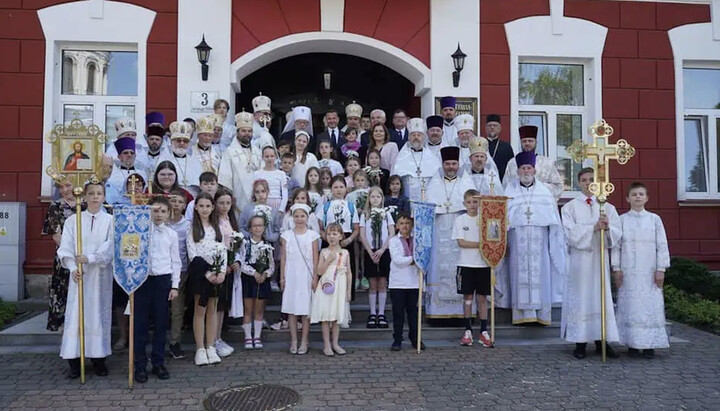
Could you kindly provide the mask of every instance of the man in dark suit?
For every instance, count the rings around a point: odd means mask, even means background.
[[[345,143],[344,132],[338,128],[339,116],[335,109],[331,109],[326,112],[325,117],[326,130],[316,135],[316,141],[320,141],[327,140],[331,141],[335,153],[335,157],[339,162],[342,157],[340,151],[340,147]]]
[[[390,141],[395,142],[400,150],[407,141],[408,137],[408,132],[406,126],[408,118],[405,112],[401,109],[397,109],[393,115],[393,127],[390,131]]]

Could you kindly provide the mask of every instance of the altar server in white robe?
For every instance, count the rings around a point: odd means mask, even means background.
[[[113,254],[113,217],[103,210],[102,205],[105,197],[103,184],[91,184],[85,186],[85,200],[88,208],[82,212],[82,256],[76,253],[77,226],[75,217],[67,219],[63,228],[60,246],[57,251],[57,255],[63,267],[70,271],[72,280],[69,284],[67,303],[60,355],[64,359],[68,360],[70,367],[69,378],[76,378],[80,377],[80,351],[78,291],[78,264],[82,263],[83,275],[85,356],[91,359],[95,375],[106,376],[108,372],[104,358],[111,354],[111,329],[113,276],[111,263]]]
[[[535,164],[536,173],[535,177],[550,189],[551,192],[557,201],[561,196],[564,188],[563,180],[559,173],[554,160],[548,157],[536,154],[536,166]],[[521,141],[522,151],[535,153],[537,142],[538,127],[529,125],[518,128]],[[518,178],[517,164],[514,158],[508,162],[503,179],[504,186],[506,186]]]
[[[194,128],[191,122],[177,121],[170,124],[171,138],[171,155],[169,159],[174,165],[177,171],[177,181],[181,188],[197,193],[199,190],[199,178],[203,171],[200,161],[197,157],[193,157],[190,153],[189,146],[190,139]]]
[[[408,141],[399,152],[393,169],[393,173],[401,177],[404,189],[404,194],[412,201],[427,201],[427,187],[432,177],[436,175],[441,168],[441,163],[439,157],[435,156],[427,147],[425,143],[425,122],[420,118],[411,118],[406,125],[409,134]],[[425,192],[425,198],[422,197]]]
[[[458,176],[460,148],[456,147],[446,147],[441,150],[442,161],[442,171],[434,176],[428,186],[428,200],[436,203],[436,214],[433,235],[433,243],[430,269],[427,276],[427,298],[426,313],[429,318],[463,318],[463,295],[457,293],[456,269],[459,252],[457,241],[453,239],[452,233],[455,219],[466,211],[463,204],[465,191],[476,188],[468,174]]]
[[[601,330],[600,247],[600,231],[605,230],[605,266],[606,272],[605,283],[601,286],[605,287],[606,340],[612,343],[619,340],[611,293],[609,260],[611,249],[618,245],[621,239],[622,229],[616,209],[611,203],[604,203],[604,215],[600,214],[599,204],[595,196],[588,189],[593,180],[593,168],[583,168],[577,175],[582,194],[566,204],[562,208],[562,219],[569,250],[568,268],[564,283],[561,330],[561,338],[577,344],[573,353],[577,359],[585,358],[587,342],[595,341],[597,353],[601,351]],[[606,353],[609,358],[617,356],[608,344]]]
[[[562,281],[566,267],[566,248],[562,226],[555,199],[546,186],[535,178],[535,155],[531,151],[518,154],[515,158],[520,167],[520,178],[506,188],[505,195],[509,197],[508,206],[509,236],[508,234],[507,277],[498,275],[499,288],[504,291],[500,294],[505,298],[509,297],[513,324],[537,323],[550,326],[552,303],[559,303],[562,298]]]
[[[221,160],[222,154],[219,146],[213,144],[214,136],[214,127],[221,116],[215,115],[201,117],[196,121],[197,133],[197,142],[192,147],[191,153],[193,161],[200,164],[203,172],[212,172],[217,174]]]
[[[250,143],[262,152],[263,148],[269,146],[276,148],[275,140],[268,130],[271,125],[272,120],[271,113],[271,99],[267,96],[261,94],[252,99],[253,113],[253,137]]]
[[[654,358],[654,348],[669,348],[669,341],[665,326],[666,321],[665,316],[663,290],[665,271],[670,265],[670,258],[665,230],[661,218],[656,214],[646,211],[644,206],[648,199],[647,187],[637,182],[630,185],[626,199],[631,204],[631,210],[621,216],[622,238],[618,246],[612,248],[613,278],[618,288],[617,301],[617,323],[620,342],[628,347],[630,356],[637,357],[641,354],[646,358]]]
[[[251,144],[253,133],[252,125],[253,123],[253,114],[245,112],[241,112],[235,115],[237,130],[237,135],[223,155],[220,166],[218,176],[218,183],[231,189],[236,198],[238,210],[244,209],[247,205],[252,204],[252,188],[254,180],[253,173],[261,167],[261,151]]]

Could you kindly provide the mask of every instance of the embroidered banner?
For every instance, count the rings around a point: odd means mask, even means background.
[[[414,221],[414,227],[413,231],[414,241],[414,259],[417,266],[423,273],[427,273],[431,256],[431,249],[432,245],[435,216],[435,212],[436,204],[432,203],[412,201],[412,210]]]
[[[481,254],[487,263],[493,268],[498,265],[505,255],[507,244],[507,197],[503,196],[480,196],[479,218],[480,240],[479,246]]]
[[[113,209],[115,234],[114,241],[114,256],[113,263],[115,280],[124,291],[129,294],[138,289],[145,281],[149,273],[150,255],[151,211],[149,206],[141,205],[118,205]]]

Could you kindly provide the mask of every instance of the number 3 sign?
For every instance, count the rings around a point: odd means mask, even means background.
[[[206,113],[210,114],[214,112],[213,107],[214,102],[219,98],[219,92],[215,91],[201,91],[197,92],[191,92],[191,112],[196,113]]]

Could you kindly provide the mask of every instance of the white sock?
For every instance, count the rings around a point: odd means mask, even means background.
[[[376,292],[370,291],[369,294],[370,313],[371,315],[375,315],[377,314],[376,307],[377,300],[377,296]]]
[[[382,315],[384,315],[386,303],[387,295],[387,291],[382,291],[384,292],[378,292],[379,300],[379,304],[378,313]]]
[[[244,333],[245,339],[252,339],[252,331],[251,326],[252,328],[252,323],[246,323],[248,324],[243,324],[242,326]]]
[[[263,324],[263,321],[253,321],[254,329],[254,338],[258,339],[260,338]]]

